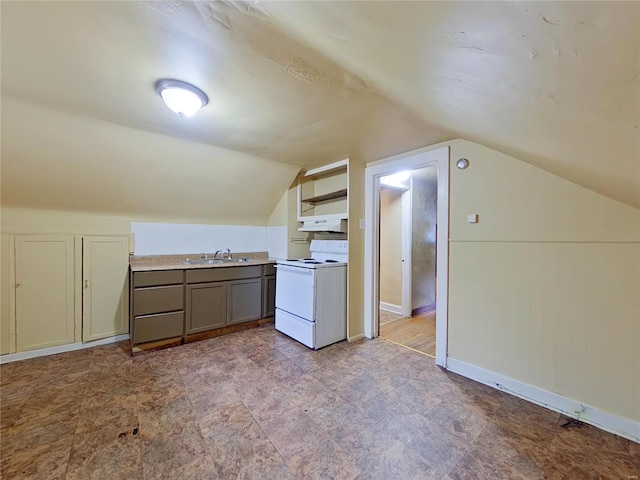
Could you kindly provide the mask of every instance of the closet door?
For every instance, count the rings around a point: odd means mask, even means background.
[[[70,236],[54,236],[34,235],[34,236],[15,236],[15,259],[16,339],[18,352],[73,343],[74,335],[74,238]]]
[[[129,256],[129,236],[102,237],[98,236],[84,236],[83,241],[83,263],[82,267],[83,277],[83,330],[82,338],[84,342],[95,340],[127,333],[129,329],[128,314],[128,278]]]

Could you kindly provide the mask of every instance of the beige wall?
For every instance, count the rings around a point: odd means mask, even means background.
[[[231,225],[265,225],[283,190],[289,186],[299,171],[299,166],[264,159],[251,154],[135,129],[27,103],[3,96],[1,109],[2,206],[63,211],[73,211],[130,217],[142,216],[161,223],[164,219],[178,223],[201,223]]]
[[[297,187],[295,184],[286,191],[287,199],[287,254],[288,258],[304,258],[309,256],[309,252],[310,242],[309,244],[310,235],[306,232],[298,232],[299,225],[297,218],[298,207],[297,202]]]
[[[10,308],[10,250],[9,239],[10,235],[39,234],[96,235],[130,235],[132,221],[171,222],[182,223],[192,221],[196,223],[197,219],[161,217],[139,217],[133,218],[122,216],[117,216],[72,212],[7,207],[3,206],[0,211],[1,215],[0,273],[0,353],[11,353],[15,344],[15,339]],[[288,197],[279,202],[271,217],[273,222],[280,221],[286,216]],[[294,201],[295,203],[295,190],[293,190]],[[215,219],[210,223],[215,225]]]
[[[287,204],[289,188],[283,194],[281,198],[272,212],[267,222],[267,226],[283,226],[287,224],[288,218],[288,213],[287,209],[288,203]]]
[[[449,327],[448,350],[449,356],[623,417],[640,420],[640,376],[637,369],[640,349],[640,211],[578,186],[513,158],[469,142],[451,142],[450,216]],[[453,163],[463,156],[471,161],[467,170],[458,170]],[[479,214],[479,224],[469,224],[466,217],[471,213]]]
[[[128,234],[131,230],[131,223],[134,219],[124,217],[84,213],[7,207],[3,206],[0,211],[2,234]]]
[[[402,306],[402,197],[403,191],[391,188],[381,187],[380,192],[380,301],[398,306]]]

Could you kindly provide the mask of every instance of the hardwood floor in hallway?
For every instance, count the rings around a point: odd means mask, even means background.
[[[403,318],[399,315],[392,314],[381,311],[381,317],[380,336],[384,338],[400,344],[414,349],[430,356],[435,357],[436,334],[435,311],[429,312],[409,318]]]

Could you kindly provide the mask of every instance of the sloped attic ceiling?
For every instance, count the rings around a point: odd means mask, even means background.
[[[446,134],[408,110],[398,106],[376,93],[375,87],[320,54],[277,31],[269,19],[251,9],[231,3],[185,2],[21,2],[2,2],[2,204],[7,205],[193,218],[239,223],[264,223],[301,166],[324,164],[351,156],[377,158],[442,140]],[[207,92],[211,102],[195,116],[184,120],[167,109],[153,88],[154,81],[167,76],[192,82]],[[171,138],[152,136],[149,131]]]
[[[247,219],[251,204],[271,209],[300,166],[313,166],[349,156],[366,161],[461,136],[509,153],[566,178],[640,208],[640,3],[582,2],[190,2],[172,1],[126,2],[3,2],[2,7],[2,204],[78,209],[77,195],[92,191],[90,174],[82,191],[74,187],[73,170],[83,162],[101,162],[100,170],[129,195],[124,200],[106,192],[90,209],[97,210],[163,214],[167,202],[154,202],[167,187],[177,192],[175,172],[189,194],[172,202],[174,211],[188,210],[191,217],[217,218],[220,209],[200,205],[225,204],[225,214]],[[152,89],[154,80],[174,76],[194,83],[209,93],[211,104],[186,122],[166,109]],[[175,154],[179,147],[150,149],[160,168],[151,162],[135,165],[136,152],[150,141],[145,131],[191,141],[181,144],[184,152],[213,145],[252,154],[245,160],[263,170],[230,160],[223,150],[212,148],[198,164],[185,163],[191,154]],[[57,135],[54,129],[68,130],[64,122],[81,123],[83,118],[104,137],[100,159],[80,158],[71,133]],[[40,137],[38,122],[52,124],[45,146],[56,150],[56,164],[72,177],[56,186],[43,176],[33,158],[43,153],[33,151]],[[209,190],[202,181],[216,175],[242,184],[223,198],[215,182]],[[144,188],[123,170],[127,165],[154,173]],[[18,195],[34,177],[47,195]],[[127,159],[109,167],[110,145],[121,149],[114,154]],[[258,200],[247,200],[246,192],[260,192]],[[29,128],[26,111],[38,118]],[[279,173],[259,179],[272,166]],[[199,187],[189,191],[190,181],[196,179]]]
[[[453,2],[260,2],[278,26],[379,87],[383,94],[445,130],[520,158],[551,172],[624,202],[640,208],[640,2]]]

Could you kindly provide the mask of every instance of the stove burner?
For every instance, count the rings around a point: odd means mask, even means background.
[[[338,263],[338,260],[328,259],[324,261],[327,263]]]
[[[312,258],[304,258],[300,260],[307,261],[313,261],[316,259]]]
[[[322,262],[317,261],[313,260],[306,260],[302,263],[309,264],[321,264]]]

